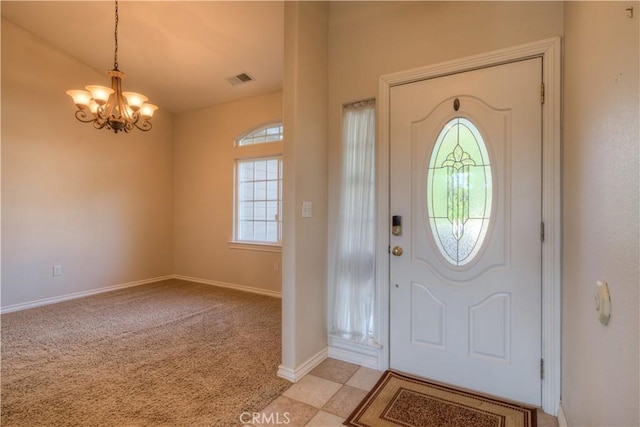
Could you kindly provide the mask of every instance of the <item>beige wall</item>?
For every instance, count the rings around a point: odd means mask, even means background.
[[[171,274],[172,242],[172,116],[160,109],[153,121],[154,129],[148,133],[115,134],[106,130],[98,131],[74,118],[75,107],[64,91],[91,83],[108,84],[108,77],[91,69],[22,30],[6,20],[2,21],[2,307],[139,281]],[[62,264],[62,276],[52,277],[53,264]]]
[[[287,371],[288,377],[305,362],[326,348],[327,337],[325,324],[326,314],[327,204],[327,44],[328,2],[285,2],[285,61],[284,94],[285,153],[284,162],[284,202],[283,293],[283,359],[281,370]],[[312,201],[313,218],[301,218],[301,206],[303,201]]]
[[[282,153],[282,143],[257,145],[253,147],[234,147],[235,138],[254,128],[267,123],[282,120],[282,92],[270,94],[185,113],[178,116],[175,121],[174,148],[174,237],[174,272],[179,275],[237,286],[249,287],[277,293],[281,291],[281,253],[229,248],[233,235],[234,190],[234,158]]]
[[[564,167],[563,334],[563,405],[569,425],[592,426],[640,426],[639,363],[639,207],[639,75],[640,47],[639,2],[566,2],[565,7]],[[597,280],[607,280],[611,295],[612,312],[610,323],[606,327],[598,322],[594,299]],[[634,6],[634,19],[627,18],[625,8]]]

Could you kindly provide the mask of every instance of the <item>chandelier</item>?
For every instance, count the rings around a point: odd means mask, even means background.
[[[107,75],[111,78],[111,87],[95,85],[88,85],[85,90],[69,90],[65,93],[71,96],[77,108],[74,116],[80,121],[86,123],[92,123],[96,129],[108,128],[116,133],[123,131],[127,133],[136,128],[146,132],[152,128],[150,121],[154,112],[159,107],[145,102],[149,99],[141,94],[133,92],[122,92],[122,80],[126,75],[118,69],[118,1],[115,0],[115,42],[114,65],[113,69],[107,71]]]

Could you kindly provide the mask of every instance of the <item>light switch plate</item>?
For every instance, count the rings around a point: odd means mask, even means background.
[[[305,218],[311,218],[312,216],[312,202],[308,201],[303,201],[302,204],[302,217]]]

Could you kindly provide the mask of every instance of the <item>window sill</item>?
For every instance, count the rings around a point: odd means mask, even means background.
[[[231,249],[246,250],[268,252],[282,253],[282,248],[281,244],[264,243],[252,242],[248,242],[230,241],[228,242],[230,250]]]

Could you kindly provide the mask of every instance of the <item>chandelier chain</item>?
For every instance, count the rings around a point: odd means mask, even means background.
[[[115,3],[115,28],[114,35],[115,41],[114,62],[114,69],[118,71],[118,23],[119,19],[118,12],[118,1],[116,0]]]

